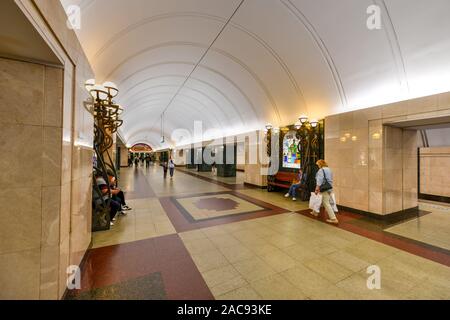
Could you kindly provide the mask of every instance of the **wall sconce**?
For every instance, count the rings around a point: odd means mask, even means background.
[[[296,122],[295,127],[298,130],[302,127],[307,125],[308,123],[313,129],[316,128],[318,126],[319,122],[317,119],[311,119],[310,122],[308,116],[304,115],[301,115],[298,122]]]
[[[103,85],[104,89],[105,87],[107,91],[109,96],[114,97],[116,97],[118,95],[119,91],[116,84],[112,82],[105,82]]]
[[[265,126],[265,127],[267,131],[271,130],[273,127],[273,125],[269,123]]]
[[[301,115],[299,118],[299,120],[302,125],[308,122],[308,116],[304,115]]]
[[[277,128],[273,128],[273,132],[274,134],[278,134],[280,132],[280,128],[276,127]]]

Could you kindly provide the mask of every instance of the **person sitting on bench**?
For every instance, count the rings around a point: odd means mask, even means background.
[[[109,191],[107,183],[103,177],[102,173],[98,172],[95,173],[96,183],[97,185],[101,193],[101,194],[95,196],[99,199],[94,199],[94,201],[99,202],[107,201],[109,198],[108,191]],[[120,211],[121,207],[121,206],[120,202],[114,201],[116,200],[111,199],[110,204],[110,225],[112,226],[114,225],[113,221],[115,221],[116,214]],[[100,196],[104,200],[102,201],[100,200]]]
[[[299,169],[298,176],[297,174],[295,178],[291,185],[288,192],[285,196],[287,198],[291,196],[293,201],[296,201],[296,195],[297,189],[301,186],[301,182],[303,177],[303,173],[302,169]]]
[[[126,205],[125,196],[123,191],[117,187],[116,179],[114,173],[110,170],[109,170],[107,171],[110,184],[111,193],[112,195],[112,199],[117,202],[120,203],[121,207],[120,206],[119,214],[126,215],[125,211],[132,210],[132,208]]]

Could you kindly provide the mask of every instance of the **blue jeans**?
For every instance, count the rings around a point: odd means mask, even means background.
[[[289,187],[289,192],[288,192],[290,196],[295,197],[296,197],[296,193],[297,189],[301,186],[300,182],[299,184],[295,184],[291,185],[290,189]]]

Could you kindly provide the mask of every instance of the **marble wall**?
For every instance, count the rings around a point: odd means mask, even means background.
[[[57,299],[62,297],[66,289],[67,269],[68,265],[79,265],[91,241],[91,202],[93,119],[84,106],[88,94],[84,88],[85,79],[93,78],[93,73],[74,32],[66,27],[66,15],[58,1],[18,0],[16,2],[61,61],[61,68],[35,63],[28,63],[0,58],[0,110],[2,129],[2,140],[0,144],[0,162],[5,168],[0,176],[0,183],[3,187],[3,202],[6,206],[0,232],[0,299]]]
[[[57,289],[59,244],[60,236],[59,232],[61,193],[60,167],[62,156],[62,135],[61,114],[63,82],[63,70],[35,64],[0,58],[0,120],[2,136],[0,144],[0,165],[4,168],[0,174],[0,185],[2,189],[1,200],[4,206],[0,213],[0,282],[0,298],[10,298],[31,299],[51,296]]]
[[[431,148],[420,148],[420,192],[423,194],[450,197],[450,147],[435,147]]]
[[[245,138],[245,151],[244,182],[253,185],[261,187],[267,187],[267,175],[268,169],[267,165],[269,162],[266,151],[266,145],[264,139],[264,134],[259,130],[256,135],[252,135]]]
[[[417,206],[417,131],[398,128],[401,122],[415,120],[445,117],[450,115],[450,93],[434,95],[330,116],[325,118],[325,158],[334,172],[335,180],[335,190],[338,203],[347,207],[382,215],[412,208]]]

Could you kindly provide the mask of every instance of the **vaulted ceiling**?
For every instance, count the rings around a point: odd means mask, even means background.
[[[61,0],[64,6],[77,5],[81,8],[81,28],[77,33],[96,74],[97,82],[112,81],[118,84],[120,91],[117,101],[125,107],[121,135],[128,145],[141,142],[150,144],[154,148],[161,148],[161,116],[164,120],[164,134],[168,143],[174,130],[184,128],[193,133],[194,121],[202,121],[203,130],[207,132],[205,138],[230,135],[263,128],[267,121],[279,126],[294,123],[301,113],[314,118],[321,118],[327,115],[450,90],[450,18],[450,0],[217,0]],[[367,27],[367,8],[374,4],[380,6],[382,22],[381,29],[371,30]]]

